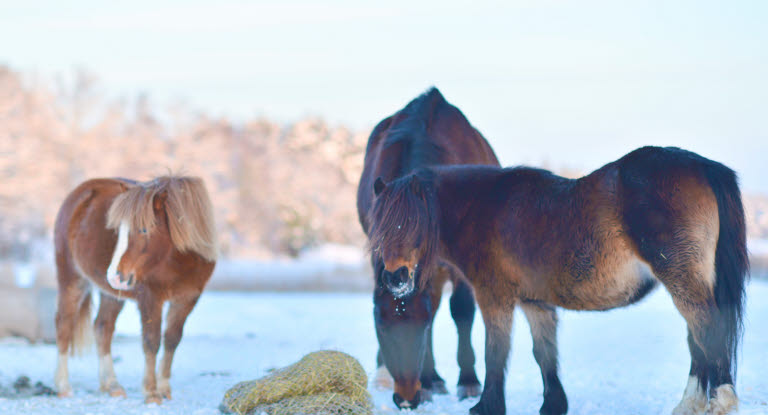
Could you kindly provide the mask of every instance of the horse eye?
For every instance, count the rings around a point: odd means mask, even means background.
[[[141,234],[147,234],[147,232],[146,228],[142,228],[140,231]]]

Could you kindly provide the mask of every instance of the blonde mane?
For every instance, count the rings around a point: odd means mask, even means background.
[[[181,252],[194,251],[210,262],[216,260],[218,250],[212,204],[204,183],[200,178],[183,176],[162,176],[151,181],[137,184],[115,198],[107,214],[107,228],[117,229],[123,221],[128,223],[132,231],[141,230],[151,233],[156,224],[153,206],[156,196],[162,195],[168,220],[170,236],[175,247]]]

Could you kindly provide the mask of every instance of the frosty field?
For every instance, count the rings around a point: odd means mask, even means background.
[[[207,292],[189,319],[176,356],[171,383],[174,398],[160,406],[143,404],[140,385],[144,365],[136,306],[129,303],[118,321],[113,350],[118,379],[126,389],[129,397],[112,399],[99,393],[95,353],[70,360],[70,375],[75,394],[73,398],[38,397],[22,399],[0,399],[0,414],[215,414],[224,392],[236,382],[263,376],[268,369],[288,365],[312,350],[337,349],[357,357],[371,376],[375,370],[376,341],[372,322],[372,302],[370,294],[308,293],[247,293]],[[666,291],[658,289],[637,306],[602,313],[561,311],[560,334],[561,378],[569,398],[570,414],[670,414],[682,395],[689,365],[683,320],[674,309]],[[741,414],[768,414],[768,302],[768,282],[755,280],[749,285],[746,329],[739,366],[737,391],[741,399]],[[539,372],[532,355],[528,325],[521,313],[516,313],[512,353],[506,386],[507,414],[538,414],[542,388]],[[56,356],[55,345],[32,344],[16,339],[0,340],[0,384],[7,388],[21,374],[51,386]],[[435,350],[438,372],[445,378],[453,394],[457,377],[455,328],[450,318],[446,295],[435,322]],[[477,398],[460,402],[449,394],[419,407],[414,413],[442,415],[466,414]],[[472,335],[478,362],[478,374],[483,380],[483,324],[478,312]],[[397,414],[389,391],[372,390],[377,414]]]

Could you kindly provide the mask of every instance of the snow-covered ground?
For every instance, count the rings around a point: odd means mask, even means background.
[[[308,352],[323,349],[335,349],[347,352],[358,358],[371,375],[375,369],[376,341],[372,325],[372,303],[369,294],[310,293],[237,293],[211,292],[205,294],[189,319],[175,362],[171,381],[174,399],[160,406],[143,404],[140,388],[143,366],[138,317],[134,306],[127,306],[118,322],[118,333],[113,346],[118,378],[127,390],[128,398],[109,398],[97,392],[96,354],[70,360],[70,371],[75,397],[63,400],[53,397],[40,397],[21,399],[0,399],[0,414],[216,414],[224,391],[238,381],[260,377],[269,369],[290,364]],[[603,313],[562,312],[560,330],[561,375],[570,403],[570,414],[669,414],[680,399],[686,382],[689,363],[683,320],[674,309],[665,291],[659,289],[639,305]],[[768,282],[755,280],[748,288],[748,313],[737,387],[741,400],[741,414],[768,414],[768,307]],[[508,414],[535,414],[541,403],[541,379],[532,355],[527,323],[521,314],[517,312],[506,390]],[[22,374],[51,385],[56,356],[55,346],[7,339],[0,341],[0,384],[6,386]],[[438,369],[454,393],[458,370],[455,362],[456,344],[455,331],[445,301],[438,314],[435,330],[435,351]],[[447,415],[466,414],[477,399],[460,402],[451,395],[435,397],[433,402],[420,406],[414,413]],[[396,415],[390,391],[372,390],[377,413]],[[483,326],[478,314],[472,341],[478,357],[478,375],[483,378]]]

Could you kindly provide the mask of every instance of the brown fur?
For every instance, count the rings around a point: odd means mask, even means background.
[[[535,355],[541,367],[545,387],[542,413],[565,413],[568,405],[557,375],[556,318],[553,306],[579,310],[603,310],[624,306],[642,298],[659,280],[670,293],[676,306],[688,323],[692,362],[691,374],[711,390],[733,383],[736,347],[740,334],[747,264],[743,207],[733,171],[720,164],[681,149],[645,147],[582,178],[574,180],[562,178],[542,170],[527,168],[502,169],[477,166],[456,166],[424,169],[386,185],[373,205],[373,222],[398,223],[391,218],[407,218],[412,223],[437,223],[434,229],[418,228],[410,232],[406,243],[389,229],[376,242],[382,251],[395,246],[394,252],[411,252],[429,244],[440,246],[438,256],[456,265],[472,284],[486,327],[486,381],[482,399],[471,413],[504,414],[504,370],[508,353],[513,305],[521,303],[531,324]]]
[[[436,372],[432,352],[432,320],[439,304],[445,282],[451,280],[455,286],[451,301],[451,311],[459,333],[458,361],[461,368],[459,383],[459,398],[477,396],[479,385],[474,369],[475,357],[469,340],[475,309],[470,286],[462,280],[461,272],[437,255],[438,246],[414,238],[420,233],[436,230],[436,223],[430,220],[419,221],[428,216],[398,215],[398,211],[392,211],[383,222],[374,211],[377,187],[410,174],[416,169],[427,166],[466,164],[499,165],[494,152],[481,134],[469,122],[459,109],[448,103],[435,87],[408,103],[406,107],[380,122],[372,132],[367,146],[364,167],[358,188],[357,203],[360,224],[368,237],[377,288],[374,293],[374,316],[380,348],[378,365],[385,364],[395,380],[395,401],[397,405],[414,408],[432,392],[447,393],[443,381]],[[417,287],[418,294],[405,298],[396,298],[385,287],[395,274],[408,285]],[[403,199],[401,203],[409,203],[416,209],[424,200]]]
[[[162,397],[170,398],[170,387],[164,384],[158,389],[155,371],[156,355],[160,345],[162,314],[162,303],[171,301],[165,337],[165,353],[161,371],[161,383],[169,378],[172,357],[181,337],[183,325],[210,277],[215,266],[216,242],[211,203],[202,181],[198,178],[165,176],[146,183],[138,183],[122,179],[97,179],[86,181],[70,193],[59,210],[54,233],[59,294],[56,322],[58,347],[61,355],[74,348],[78,342],[76,333],[89,330],[90,291],[91,283],[101,290],[101,303],[95,324],[99,356],[110,356],[115,321],[126,299],[136,300],[141,314],[144,351],[146,359],[144,390],[147,402],[160,402]],[[135,284],[131,290],[117,290],[108,285],[106,273],[118,240],[114,228],[124,221],[131,225],[127,250],[120,260],[118,268],[119,273],[135,275]],[[101,388],[112,395],[125,395],[124,391],[115,379],[108,364]],[[70,394],[65,360],[57,371],[57,386],[61,395]]]

